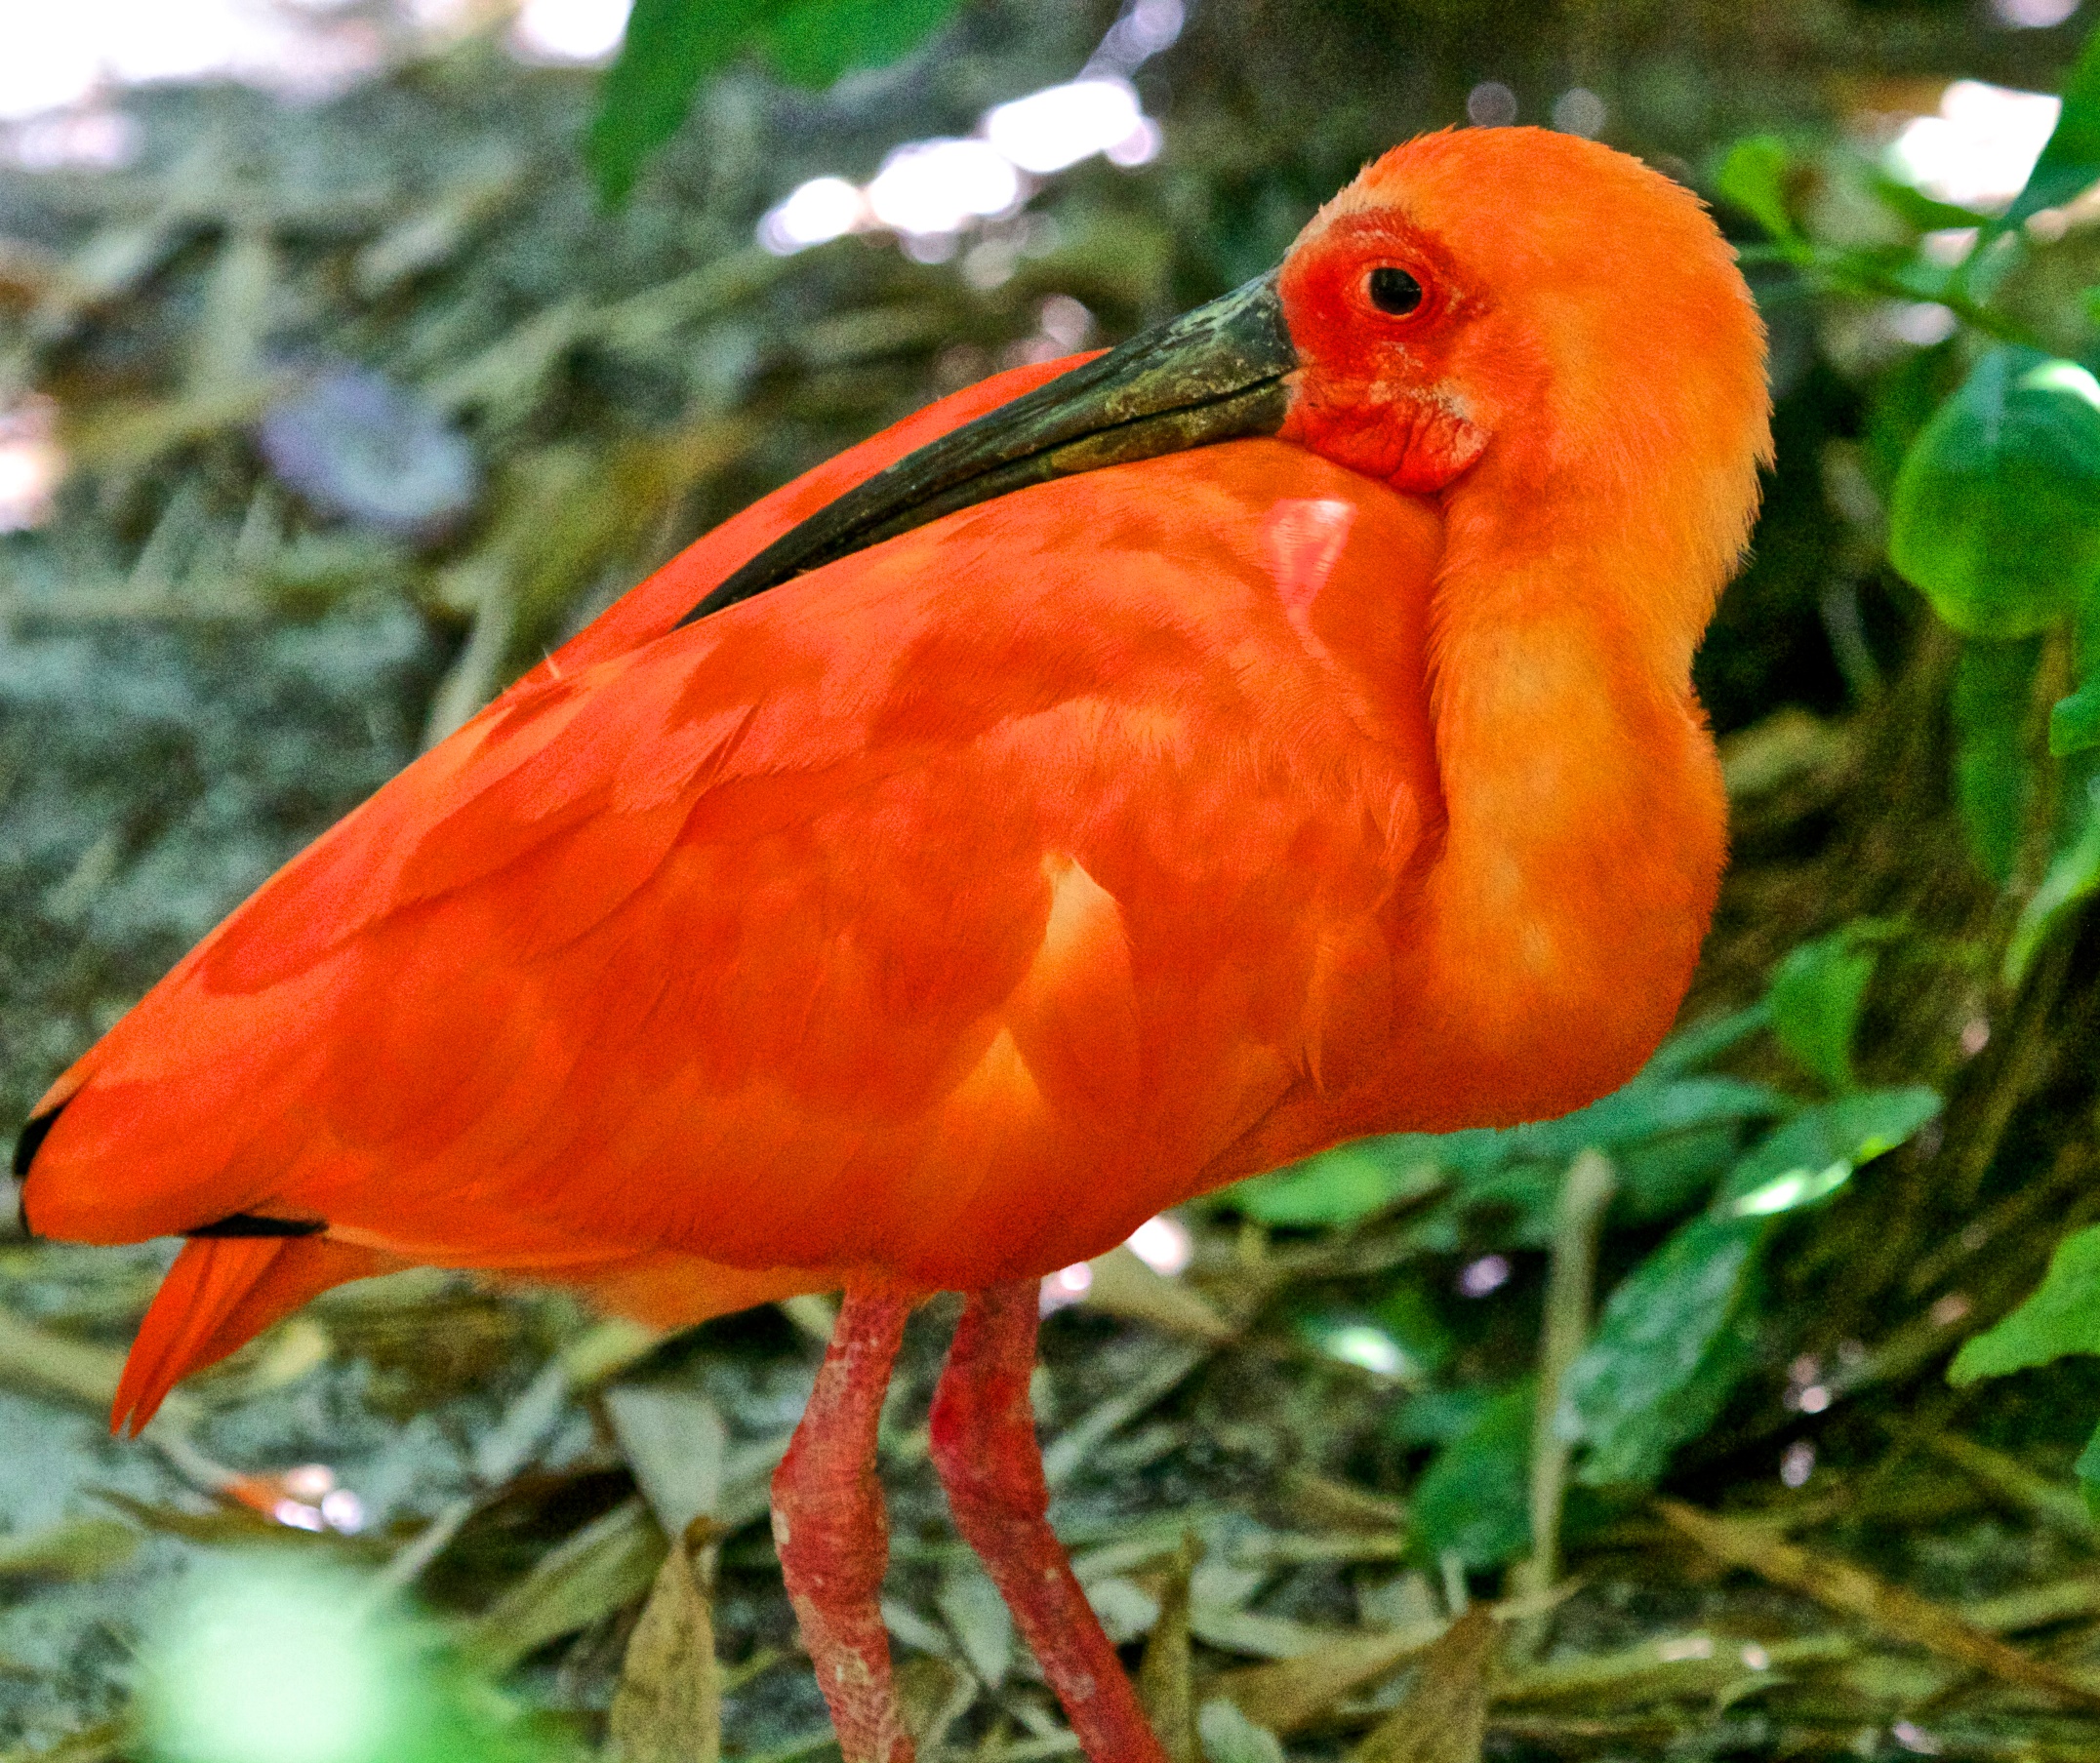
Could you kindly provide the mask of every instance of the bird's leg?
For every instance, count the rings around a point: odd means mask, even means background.
[[[1165,1754],[1046,1517],[1048,1495],[1029,1396],[1038,1327],[1039,1282],[1027,1279],[971,1294],[955,1334],[931,1413],[931,1451],[956,1524],[996,1583],[1092,1763],[1166,1763]]]
[[[888,1555],[887,1516],[875,1469],[878,1422],[909,1304],[905,1299],[848,1289],[805,1414],[772,1481],[772,1525],[786,1584],[835,1728],[844,1763],[910,1763],[913,1748],[899,1712],[878,1595]]]

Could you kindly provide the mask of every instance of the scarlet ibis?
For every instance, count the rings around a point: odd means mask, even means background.
[[[1769,441],[1761,326],[1725,243],[1692,194],[1630,157],[1572,136],[1505,128],[1429,135],[1387,153],[1317,214],[1275,272],[1102,356],[1015,370],[945,400],[806,475],[701,540],[277,873],[54,1085],[20,1141],[26,1220],[38,1234],[100,1242],[187,1236],[133,1347],[115,1417],[141,1425],[171,1384],[330,1285],[415,1261],[574,1284],[615,1310],[678,1325],[798,1292],[844,1290],[837,1330],[773,1495],[781,1562],[849,1763],[906,1758],[876,1595],[887,1545],[872,1458],[877,1410],[908,1309],[940,1289],[970,1294],[933,1410],[934,1456],[959,1529],[986,1561],[1093,1759],[1161,1756],[1052,1533],[1027,1396],[1041,1273],[1100,1253],[1166,1205],[1361,1134],[1507,1123],[1563,1112],[1623,1082],[1665,1032],[1689,980],[1723,862],[1723,792],[1688,663],[1747,532]]]

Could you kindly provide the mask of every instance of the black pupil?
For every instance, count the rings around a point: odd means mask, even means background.
[[[1373,304],[1386,314],[1404,315],[1413,312],[1422,302],[1423,289],[1418,280],[1405,270],[1391,266],[1378,266],[1369,275],[1368,290]]]

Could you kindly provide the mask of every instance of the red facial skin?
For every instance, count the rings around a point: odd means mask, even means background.
[[[1471,421],[1457,392],[1436,390],[1449,380],[1456,336],[1487,307],[1487,296],[1465,291],[1447,255],[1397,215],[1372,213],[1342,216],[1287,260],[1278,286],[1302,366],[1288,419],[1279,435],[1401,492],[1429,495],[1441,491],[1477,461],[1488,442],[1488,433]],[[1402,315],[1382,310],[1371,296],[1372,274],[1387,265],[1407,272],[1423,290],[1420,306]]]

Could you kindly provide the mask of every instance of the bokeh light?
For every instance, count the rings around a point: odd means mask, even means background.
[[[1476,126],[1487,127],[1507,126],[1515,122],[1518,114],[1518,101],[1512,88],[1496,80],[1477,84],[1469,94],[1466,106],[1469,120]]]
[[[1146,122],[1136,91],[1125,80],[1111,78],[1084,78],[1039,91],[990,109],[984,118],[984,134],[990,146],[1021,170],[1039,177],[1064,170],[1089,157],[1146,138]]]
[[[592,64],[610,60],[620,49],[632,0],[524,0],[513,32],[513,42],[529,59]]]
[[[877,222],[900,233],[914,235],[954,234],[971,221],[1013,212],[1024,196],[1022,179],[1012,163],[986,142],[968,139],[943,139],[908,143],[890,151],[866,192],[868,209]]]
[[[9,409],[0,409],[0,533],[23,531],[42,525],[53,513],[55,493],[64,473],[64,458],[57,438],[57,405],[49,397],[33,396]]]
[[[2061,100],[2054,96],[2017,91],[1968,79],[1951,83],[1941,97],[1938,115],[1915,118],[1904,127],[1886,152],[1889,173],[1944,202],[1986,212],[2007,205],[2025,183],[2060,113]]]
[[[414,1686],[403,1681],[399,1661],[363,1616],[354,1583],[284,1560],[247,1558],[201,1568],[145,1641],[140,1708],[148,1746],[162,1763],[376,1763],[399,1750],[418,1714]]]
[[[1138,1258],[1156,1272],[1169,1277],[1178,1275],[1190,1265],[1193,1256],[1193,1240],[1187,1226],[1170,1215],[1163,1214],[1147,1221],[1128,1239],[1129,1247]]]
[[[2065,22],[2077,12],[2080,0],[1992,0],[1992,13],[2002,22],[2016,28],[2049,28]]]
[[[384,39],[367,20],[322,9],[276,6],[262,0],[76,0],[64,7],[11,5],[6,9],[5,50],[0,55],[0,119],[20,119],[88,101],[103,85],[235,77],[310,97],[336,91],[381,66]]]
[[[1092,1267],[1086,1262],[1077,1262],[1045,1276],[1041,1283],[1039,1298],[1039,1313],[1046,1316],[1054,1311],[1080,1302],[1091,1289],[1093,1281]]]
[[[1034,183],[1098,156],[1128,170],[1155,159],[1164,140],[1126,75],[1178,39],[1187,16],[1180,0],[1135,0],[1111,28],[1078,77],[995,105],[985,112],[973,137],[913,141],[893,149],[865,189],[833,175],[806,180],[760,220],[756,236],[764,249],[783,256],[860,231],[886,230],[896,234],[907,254],[922,261],[947,260],[964,230],[1014,214],[1033,192]],[[971,274],[974,285],[992,286],[1004,277]]]

